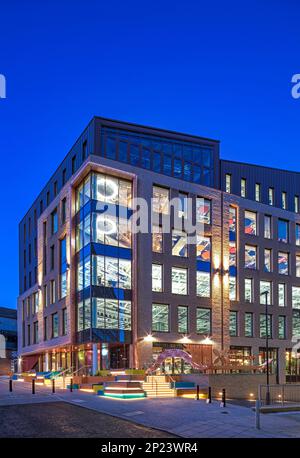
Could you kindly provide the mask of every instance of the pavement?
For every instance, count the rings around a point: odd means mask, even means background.
[[[188,438],[291,438],[300,437],[300,412],[264,414],[261,415],[261,429],[255,429],[255,414],[251,407],[229,402],[224,409],[217,400],[208,405],[204,400],[199,400],[176,398],[162,398],[131,400],[119,400],[100,397],[88,392],[59,390],[53,395],[50,387],[36,386],[36,394],[31,394],[31,384],[23,382],[13,382],[13,393],[8,392],[8,380],[0,379],[0,406],[41,403],[64,402],[133,422],[140,425],[161,430],[173,435]]]

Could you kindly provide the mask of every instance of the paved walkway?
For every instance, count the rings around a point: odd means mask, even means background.
[[[157,428],[182,437],[204,438],[217,437],[272,437],[300,437],[300,413],[271,414],[261,415],[261,430],[256,430],[255,425],[255,415],[251,408],[241,406],[228,403],[227,408],[221,408],[217,401],[209,405],[203,400],[197,401],[190,399],[171,398],[166,399],[117,400],[100,397],[86,392],[58,390],[52,395],[50,387],[36,386],[36,395],[31,395],[31,387],[30,383],[14,382],[13,393],[8,393],[8,381],[1,379],[0,384],[0,405],[9,405],[40,402],[64,401],[90,409],[108,414],[150,427]]]

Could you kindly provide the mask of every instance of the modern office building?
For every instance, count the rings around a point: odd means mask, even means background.
[[[17,311],[18,310],[4,307],[0,307],[0,375],[7,375],[9,372],[13,371],[16,366],[17,346]]]
[[[163,350],[171,348],[186,350],[197,363],[211,365],[216,354],[227,354],[230,360],[245,364],[263,364],[266,359],[266,331],[268,327],[271,369],[281,381],[295,370],[296,358],[293,348],[300,333],[300,173],[219,159],[219,141],[201,137],[95,117],[87,127],[34,202],[20,223],[19,230],[20,258],[20,294],[18,300],[19,352],[22,357],[24,370],[36,367],[41,370],[88,367],[99,368],[147,367]],[[148,224],[148,230],[136,234],[133,229],[134,201],[138,197],[149,205],[138,223]],[[188,371],[189,367],[181,358],[172,357],[164,361],[165,371],[176,373]],[[187,222],[201,226],[192,244],[184,228]],[[168,201],[176,198],[179,204],[172,206]],[[171,227],[166,232],[164,224],[168,219]],[[183,224],[181,230],[175,220]]]

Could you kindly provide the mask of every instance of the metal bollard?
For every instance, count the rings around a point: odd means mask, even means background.
[[[70,392],[73,392],[73,378],[71,378],[70,381]]]
[[[223,407],[226,407],[226,390],[224,389],[222,389],[222,401]]]
[[[212,391],[210,385],[208,388],[208,402],[209,404],[212,403]]]
[[[55,393],[55,380],[53,377],[52,382],[52,393]]]
[[[199,400],[199,385],[197,385],[197,395],[196,399]]]
[[[35,394],[35,380],[33,377],[32,382],[32,394]]]
[[[13,391],[12,380],[11,378],[9,381],[9,392],[12,392]]]
[[[260,429],[260,408],[261,404],[259,400],[256,400],[255,407],[255,413],[256,425],[256,429]]]

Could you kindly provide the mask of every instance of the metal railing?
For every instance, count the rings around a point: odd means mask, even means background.
[[[276,385],[260,385],[258,389],[258,398],[262,406],[269,405],[289,405],[300,404],[300,384],[278,384]],[[268,394],[269,392],[269,402],[267,402]]]
[[[64,376],[69,374],[67,374],[70,370],[71,372],[74,367],[75,366],[71,366],[71,367],[64,370],[52,376],[51,379],[55,379],[59,377],[63,377],[61,376],[65,377]]]
[[[90,375],[90,370],[92,367],[92,365],[86,365],[72,372],[70,375],[72,378],[75,375],[86,375],[84,376]],[[80,374],[81,371],[85,372],[84,374]]]

